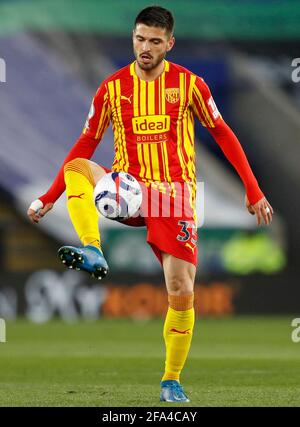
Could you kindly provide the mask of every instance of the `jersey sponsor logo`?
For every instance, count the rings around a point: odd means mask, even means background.
[[[174,104],[178,102],[180,97],[180,93],[179,88],[169,88],[165,89],[165,95],[166,99],[169,103]]]
[[[190,334],[190,330],[191,330],[190,328],[183,331],[178,330],[174,328],[170,329],[170,332],[173,332],[181,334]]]
[[[168,139],[168,134],[166,133],[162,133],[164,134],[138,135],[136,137],[136,142],[141,143],[158,143],[169,140]]]
[[[166,115],[153,115],[151,116],[146,116],[136,117],[132,118],[132,126],[134,134],[158,134],[168,132],[170,129],[170,116]]]

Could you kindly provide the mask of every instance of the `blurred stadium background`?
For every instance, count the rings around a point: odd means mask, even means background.
[[[164,316],[166,309],[166,297],[160,265],[145,242],[145,230],[128,228],[101,219],[103,247],[112,272],[102,284],[96,283],[83,274],[65,270],[57,258],[57,250],[61,245],[78,243],[68,218],[63,195],[49,215],[37,226],[32,226],[26,218],[26,211],[30,203],[48,188],[68,151],[79,136],[89,110],[91,99],[101,81],[112,72],[133,60],[131,33],[134,19],[139,10],[152,3],[147,1],[55,0],[0,0],[0,56],[5,62],[6,82],[0,82],[0,316],[11,321],[21,316],[34,322],[43,323],[55,317],[66,321],[126,317],[145,320]],[[292,80],[292,60],[300,56],[300,8],[297,0],[275,1],[232,1],[173,0],[156,2],[174,11],[176,44],[168,59],[181,64],[204,78],[210,86],[220,112],[239,137],[262,189],[275,209],[275,217],[271,227],[256,227],[255,220],[244,210],[244,191],[239,179],[207,132],[197,124],[197,155],[198,181],[204,181],[204,224],[199,231],[199,265],[196,283],[196,311],[199,317],[217,317],[246,315],[300,315],[299,259],[300,229],[298,222],[300,207],[299,137],[300,133],[300,83]],[[113,135],[109,128],[93,159],[109,168],[113,157]]]
[[[1,83],[0,112],[1,127],[0,174],[1,201],[0,210],[0,315],[7,319],[23,314],[36,321],[43,321],[57,314],[65,318],[127,315],[135,317],[149,317],[165,312],[165,297],[160,266],[145,242],[145,232],[102,221],[102,232],[105,252],[112,272],[102,286],[91,282],[83,275],[63,270],[55,252],[61,244],[78,242],[67,215],[64,195],[38,227],[31,226],[26,219],[26,210],[31,201],[47,190],[68,151],[81,132],[93,95],[102,79],[118,68],[133,60],[131,34],[134,17],[147,1],[125,1],[2,1],[0,5],[0,57],[6,62],[6,83]],[[197,124],[197,150],[198,180],[204,182],[204,224],[199,231],[199,266],[197,278],[198,314],[219,315],[247,313],[295,313],[299,308],[299,266],[300,230],[297,224],[300,201],[297,196],[300,182],[299,161],[299,134],[300,84],[292,81],[292,59],[299,56],[300,10],[298,1],[239,2],[224,0],[207,3],[203,1],[161,1],[173,11],[176,19],[176,46],[169,56],[170,60],[184,65],[203,77],[210,86],[220,111],[239,137],[263,190],[275,208],[275,220],[270,228],[257,228],[254,219],[247,214],[243,206],[244,192],[237,176],[207,132]],[[109,128],[94,159],[109,167],[113,156],[112,132]]]

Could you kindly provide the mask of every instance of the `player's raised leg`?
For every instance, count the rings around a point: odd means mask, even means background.
[[[166,352],[165,371],[161,383],[161,400],[169,402],[189,402],[180,383],[180,374],[184,366],[190,347],[192,338],[194,323],[194,308],[193,304],[194,298],[194,283],[196,268],[193,264],[168,254],[164,253],[162,255],[163,266],[168,296],[169,306],[164,326],[164,337],[166,348]]]
[[[58,252],[62,262],[70,268],[87,271],[93,276],[100,279],[106,275],[108,271],[108,267],[102,253],[100,235],[98,224],[98,213],[94,203],[93,192],[96,183],[106,172],[102,167],[91,161],[83,158],[77,158],[68,162],[64,168],[64,175],[66,187],[67,205],[70,218],[79,238],[82,243],[83,247],[63,246]]]

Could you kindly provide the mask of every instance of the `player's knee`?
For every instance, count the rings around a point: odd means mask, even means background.
[[[91,183],[94,187],[95,183],[94,177],[89,164],[89,160],[88,160],[84,158],[75,158],[66,163],[64,167],[64,172],[65,176],[68,172],[75,172],[81,174],[87,178],[90,183]]]
[[[171,276],[167,278],[167,287],[169,292],[171,292],[176,295],[186,295],[190,293],[193,293],[193,282],[187,274],[185,275],[171,275]]]
[[[82,165],[84,167],[85,162],[87,162],[87,160],[82,158],[76,158],[67,162],[64,166],[64,173],[68,172],[73,170],[74,172],[77,168],[77,170],[82,169]]]
[[[89,166],[94,178],[95,184],[106,174],[106,171],[99,165],[91,161],[90,160]]]

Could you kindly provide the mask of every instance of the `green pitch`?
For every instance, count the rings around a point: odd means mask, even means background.
[[[162,320],[139,322],[127,320],[100,320],[96,322],[81,322],[70,324],[59,322],[37,325],[24,321],[7,324],[7,343],[0,343],[0,406],[6,406],[163,406],[170,406],[159,402],[159,384],[163,366],[164,348],[162,337]],[[191,352],[182,377],[182,382],[192,402],[186,406],[300,406],[300,343],[293,343],[291,337],[293,316],[287,317],[247,317],[220,319],[197,319]]]

